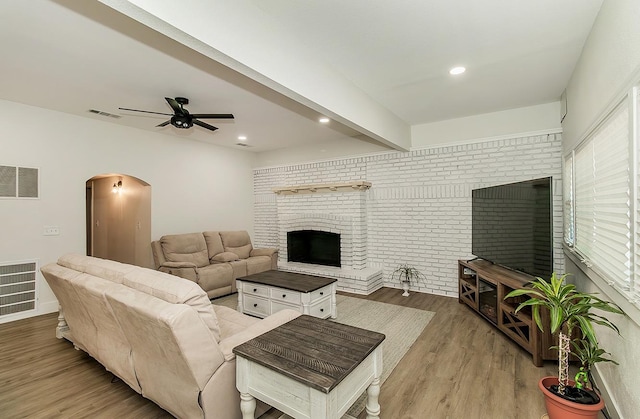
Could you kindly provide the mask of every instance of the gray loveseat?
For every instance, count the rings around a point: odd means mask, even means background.
[[[152,247],[155,266],[158,270],[193,281],[206,291],[210,299],[236,292],[236,278],[270,270],[277,269],[278,250],[274,248],[254,249],[248,231],[208,231],[201,233],[193,233],[163,236],[157,241],[152,242]]]

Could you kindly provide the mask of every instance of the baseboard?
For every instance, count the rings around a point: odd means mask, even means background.
[[[32,309],[27,311],[0,316],[0,324],[5,323],[16,321],[45,314],[56,312],[58,311],[58,301],[51,301],[53,302],[41,303],[37,304],[37,309]]]
[[[348,414],[346,414],[340,419],[358,419]],[[283,414],[276,419],[292,419],[291,417],[285,414]]]

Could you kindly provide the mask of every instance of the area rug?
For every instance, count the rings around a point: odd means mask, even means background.
[[[381,385],[385,381],[402,358],[407,352],[436,313],[432,312],[341,295],[337,295],[337,322],[378,332],[385,334],[386,338],[383,344],[383,370],[381,378]],[[366,402],[366,392],[358,400],[348,411],[346,415],[356,417],[364,410]],[[237,309],[237,294],[228,296],[212,300],[212,304],[217,304]]]

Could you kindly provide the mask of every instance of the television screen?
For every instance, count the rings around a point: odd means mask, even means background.
[[[472,253],[479,258],[538,277],[550,278],[553,268],[552,203],[551,177],[472,190]]]

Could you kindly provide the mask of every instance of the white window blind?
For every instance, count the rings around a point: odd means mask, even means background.
[[[631,284],[631,202],[629,122],[629,113],[627,102],[623,102],[575,152],[574,160],[575,168],[575,230],[574,245],[579,254],[585,259],[585,263],[597,271],[619,289],[629,291]]]
[[[636,183],[634,188],[636,193],[635,206],[635,229],[634,233],[635,237],[634,262],[635,260],[633,287],[633,295],[636,305],[640,306],[640,167],[640,127],[637,126],[640,122],[640,87],[633,88],[632,114],[633,118],[632,129],[632,149],[636,158],[631,163],[631,167],[633,168],[632,175],[635,179]]]
[[[569,246],[573,246],[574,242],[574,215],[573,210],[574,206],[573,199],[573,153],[570,153],[564,160],[563,193],[564,211],[563,210],[564,220],[564,240]]]

